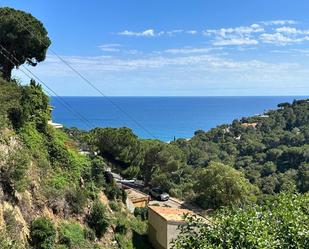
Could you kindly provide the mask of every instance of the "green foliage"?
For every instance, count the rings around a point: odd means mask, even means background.
[[[22,249],[22,245],[17,241],[11,238],[9,233],[2,229],[0,229],[0,248],[3,249]]]
[[[29,166],[30,162],[28,154],[26,150],[21,148],[17,148],[14,150],[10,150],[8,154],[4,159],[5,163],[0,169],[0,176],[1,182],[5,192],[12,194],[14,190],[23,191],[26,187],[28,183],[27,177],[27,173]]]
[[[180,149],[175,146],[171,145],[158,141],[147,140],[142,142],[145,151],[144,162],[142,165],[140,175],[144,180],[146,185],[156,180],[153,179],[154,174],[158,176],[161,174],[163,174],[169,178],[169,183],[171,179],[175,178],[176,184],[179,184],[180,179],[177,178],[178,174],[181,173],[185,165],[184,161],[185,159],[184,155]],[[155,182],[155,184],[161,183],[159,184],[167,189],[171,188],[161,180]]]
[[[11,78],[11,73],[12,69],[26,63],[32,66],[34,66],[45,59],[47,49],[51,43],[47,35],[47,32],[42,23],[35,18],[30,14],[10,8],[4,7],[6,8],[0,8],[0,44],[2,44],[9,53],[15,55],[14,64],[2,55],[0,57],[0,70],[4,78],[8,80]]]
[[[43,91],[42,87],[33,80],[31,80],[28,86],[23,87],[22,95],[20,103],[22,108],[21,119],[21,125],[27,122],[32,122],[35,124],[38,131],[43,133],[47,133],[47,123],[50,118],[50,112],[49,99],[47,95]]]
[[[224,165],[220,163],[211,163],[206,169],[202,169],[198,172],[197,177],[197,182],[194,189],[197,194],[197,201],[201,207],[206,208],[218,208],[222,206],[226,206],[234,204],[237,205],[242,205],[254,200],[254,193],[255,189],[244,176],[242,173],[236,170],[229,166]]]
[[[240,120],[236,120],[230,125],[222,125],[207,132],[201,131],[197,131],[192,139],[188,140],[180,139],[174,142],[186,154],[187,162],[191,166],[199,168],[207,167],[213,161],[220,162],[227,164],[243,172],[253,185],[257,185],[264,194],[273,194],[288,190],[299,191],[304,193],[309,190],[307,173],[305,165],[309,162],[309,103],[306,99],[301,101],[295,101],[291,104],[284,103],[279,105],[280,109],[267,112],[266,116],[260,117],[244,118]],[[246,126],[246,124],[257,123],[255,128]]]
[[[110,221],[107,215],[107,212],[105,207],[102,203],[97,201],[98,202],[95,202],[88,217],[87,218],[87,222],[90,228],[92,228],[95,232],[97,237],[100,238],[102,237],[107,230],[107,229],[109,225]]]
[[[80,224],[72,222],[61,223],[59,230],[59,241],[60,243],[65,245],[69,248],[84,248],[88,244],[85,238],[85,235],[84,230],[80,225]]]
[[[91,177],[94,181],[95,182],[97,187],[100,188],[104,187],[106,183],[105,181],[105,177],[104,173],[106,169],[106,165],[102,158],[98,157],[95,157],[91,162]]]
[[[308,231],[309,217],[309,195],[298,195],[282,194],[277,197],[274,197],[265,204],[260,206],[249,206],[243,209],[234,208],[232,209],[224,209],[218,212],[211,223],[207,225],[200,219],[196,217],[187,217],[187,224],[180,228],[180,234],[173,244],[173,249],[181,249],[190,248],[194,249],[213,248],[244,248],[257,249],[268,248],[272,249],[287,248],[308,248],[309,244],[309,235]]]
[[[30,228],[30,242],[34,249],[52,249],[54,246],[56,235],[56,230],[52,222],[48,219],[44,217],[40,217],[32,221]]]
[[[109,204],[110,208],[115,212],[117,212],[121,211],[121,207],[120,207],[119,203],[118,203],[115,201],[110,201]]]
[[[88,194],[86,190],[79,187],[75,189],[73,188],[69,189],[66,193],[66,199],[69,204],[71,208],[73,213],[78,214],[82,213],[87,203],[88,198]]]
[[[0,129],[8,125],[10,118],[14,117],[13,113],[16,113],[20,108],[21,88],[16,82],[7,82],[0,78]]]
[[[95,128],[91,133],[92,142],[98,147],[102,156],[119,164],[125,169],[129,167],[138,167],[142,164],[143,160],[143,156],[141,144],[136,135],[134,135],[130,129],[126,128]]]
[[[147,220],[148,216],[148,208],[146,207],[147,208],[140,207],[136,207],[134,210],[134,215],[135,217],[139,217],[143,220]]]

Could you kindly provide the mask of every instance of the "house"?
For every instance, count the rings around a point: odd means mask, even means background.
[[[185,209],[181,209],[165,207],[153,206],[149,206],[148,211],[148,221],[149,225],[148,230],[148,234],[149,240],[155,249],[171,249],[171,242],[176,239],[179,233],[178,229],[179,225],[185,224],[184,217],[185,214],[193,214],[193,212],[189,210]]]
[[[127,195],[127,199],[126,204],[127,208],[133,213],[135,208],[140,207],[146,208],[148,206],[149,200],[149,196],[135,189],[129,188],[125,188],[125,191]]]
[[[56,129],[60,129],[64,127],[63,126],[62,124],[54,123],[53,122],[51,119],[49,122],[48,120],[48,125],[50,125]]]
[[[256,123],[242,123],[241,125],[246,128],[250,127],[255,128],[257,128],[255,127],[259,124],[255,122]]]
[[[49,120],[48,123],[48,125],[50,125],[56,129],[60,129],[64,127],[63,126],[62,124],[55,123],[51,120]],[[53,106],[49,106],[48,108],[50,113],[50,116],[53,116],[51,114],[54,108]]]

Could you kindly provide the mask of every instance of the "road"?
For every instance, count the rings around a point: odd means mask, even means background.
[[[165,207],[178,208],[183,208],[182,203],[180,201],[173,199],[175,198],[170,198],[169,200],[165,201],[159,201],[154,199],[149,202],[149,205],[152,206],[152,205]]]
[[[185,202],[172,197],[170,197],[169,200],[165,201],[159,201],[153,198],[152,197],[148,205],[154,205],[163,207],[180,208],[187,209],[193,211],[193,212],[201,214],[203,210],[196,206],[192,204],[185,203]],[[133,189],[140,191],[148,195],[148,190],[143,187],[145,186],[141,183],[136,183],[126,182],[122,181],[122,185],[126,186]]]

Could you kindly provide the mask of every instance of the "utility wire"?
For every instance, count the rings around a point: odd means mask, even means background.
[[[87,119],[78,112],[67,102],[60,96],[51,88],[46,84],[37,76],[31,71],[23,65],[22,66],[23,68],[28,71],[28,73],[25,73],[25,71],[19,68],[19,70],[25,74],[25,75],[31,79],[33,78],[28,74],[29,73],[34,77],[42,84],[51,92],[56,96],[62,105],[71,113],[80,120],[80,121],[85,122],[89,129],[96,126],[92,124]],[[0,52],[2,55],[14,65],[16,66],[17,65],[14,63],[19,61],[6,49],[0,44],[1,49]],[[2,52],[3,51],[10,55],[10,59],[7,55]],[[11,58],[13,58],[14,58],[15,62],[14,62]],[[50,97],[52,94],[49,93]]]
[[[82,74],[64,59],[53,50],[54,49],[49,48],[50,51],[61,61],[67,66],[75,73],[92,88],[96,91],[102,96],[104,97],[122,113],[126,116],[146,133],[155,139],[157,139],[155,135],[138,122],[135,118],[123,109],[120,105],[115,102],[105,94],[98,88],[89,80]],[[11,15],[21,25],[33,36],[40,42],[44,45],[47,46],[47,44],[43,41],[31,31],[28,27],[23,24],[19,18]]]

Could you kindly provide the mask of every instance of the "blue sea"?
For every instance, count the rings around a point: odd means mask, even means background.
[[[290,102],[296,99],[302,99],[307,97],[294,96],[256,97],[248,97],[108,97],[108,99],[104,97],[51,97],[51,103],[54,107],[53,114],[53,122],[60,123],[68,127],[76,127],[82,129],[88,130],[95,127],[129,127],[141,138],[155,138],[165,141],[170,141],[176,138],[191,138],[196,130],[208,130],[222,124],[230,123],[235,119],[260,114],[270,109],[275,109],[278,103],[286,102]]]

